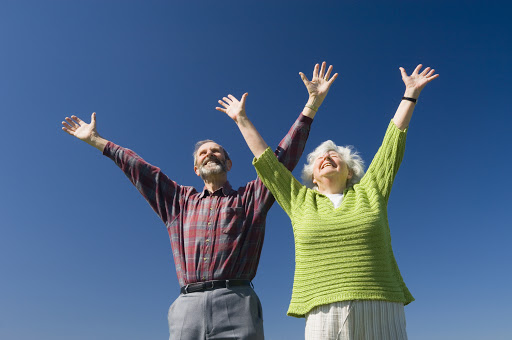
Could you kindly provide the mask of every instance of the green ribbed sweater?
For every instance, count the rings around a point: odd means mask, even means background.
[[[295,274],[291,301],[287,314],[296,317],[303,317],[316,306],[349,300],[383,300],[407,304],[414,300],[403,280],[393,254],[387,214],[387,205],[392,185],[405,151],[406,131],[400,131],[391,120],[382,144],[363,178],[353,188],[345,190],[343,200],[340,207],[335,210],[329,198],[300,184],[286,168],[279,162],[270,148],[253,162],[259,176],[291,219],[295,241]]]

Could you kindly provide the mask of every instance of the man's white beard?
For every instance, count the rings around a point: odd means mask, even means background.
[[[225,163],[224,163],[220,160],[216,158],[210,158],[204,162],[205,164],[200,166],[198,170],[199,170],[200,177],[204,180],[207,180],[210,176],[214,175],[218,175],[227,172],[226,165]],[[214,161],[216,163],[214,166],[206,164],[210,161]]]

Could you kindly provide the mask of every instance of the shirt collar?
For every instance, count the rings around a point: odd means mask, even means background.
[[[207,197],[211,195],[214,196],[226,196],[233,192],[234,191],[228,181],[226,181],[226,182],[223,186],[212,193],[209,192],[205,186],[199,197],[202,198]]]

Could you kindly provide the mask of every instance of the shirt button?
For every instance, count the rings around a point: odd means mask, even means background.
[[[207,261],[207,259],[208,258],[204,257],[204,261]]]
[[[209,242],[211,241],[208,239],[206,239],[207,244]]]

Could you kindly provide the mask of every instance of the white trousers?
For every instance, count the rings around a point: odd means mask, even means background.
[[[401,303],[371,300],[354,300],[352,301],[343,301],[316,307],[306,315],[305,340],[407,340],[404,305]]]

